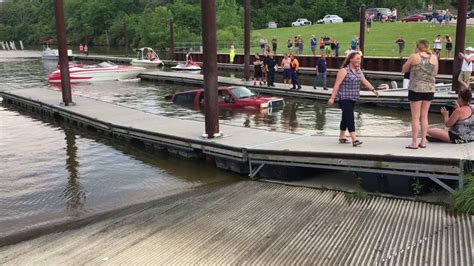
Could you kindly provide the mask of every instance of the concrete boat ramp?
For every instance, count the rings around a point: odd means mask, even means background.
[[[257,92],[264,94],[277,95],[277,96],[301,98],[314,100],[327,101],[332,93],[332,89],[324,90],[320,86],[316,90],[311,86],[307,86],[303,85],[301,90],[290,90],[280,83],[275,83],[275,87],[271,87],[255,85],[253,81],[245,81],[235,78],[219,76],[218,79],[219,84],[223,86],[245,86]],[[358,102],[362,104],[366,104],[409,109],[408,90],[404,89],[391,89],[379,91],[380,97],[375,97],[373,93],[368,91],[362,91]],[[203,86],[203,74],[156,71],[139,74],[139,77],[144,80],[149,80],[161,82],[169,82],[186,85],[192,85]],[[449,86],[439,88],[439,91],[435,93],[435,97],[431,105],[433,110],[439,111],[441,107],[451,103],[457,99],[457,94],[448,92]]]
[[[0,264],[11,265],[98,265],[191,265],[240,265],[245,264],[262,265],[444,265],[469,266],[473,264],[473,217],[468,215],[452,216],[446,213],[444,207],[420,202],[379,197],[366,199],[348,198],[344,193],[250,181],[243,181],[215,187],[204,187],[151,202],[145,207],[137,207],[134,212],[120,212],[83,227],[58,231],[28,241],[0,248]]]
[[[0,239],[0,264],[249,264],[390,265],[473,265],[473,217],[469,215],[450,215],[443,206],[407,200],[382,197],[356,198],[339,192],[247,180],[206,186],[114,212],[83,222],[46,229],[45,235],[20,243],[29,238],[27,234]],[[406,138],[362,137],[364,145],[357,148],[337,143],[337,137],[292,134],[224,125],[220,125],[224,137],[211,140],[202,139],[203,122],[164,117],[117,105],[75,95],[73,99],[77,105],[66,107],[59,104],[62,95],[56,91],[32,88],[0,92],[5,103],[49,115],[81,127],[162,149],[186,158],[213,159],[218,167],[250,176],[254,178],[304,173],[300,169],[306,169],[314,174],[323,169],[355,171],[364,174],[379,174],[402,180],[415,177],[430,179],[446,189],[452,190],[453,182],[460,181],[474,159],[474,143],[461,145],[443,144],[430,144],[428,148],[410,151],[403,148],[410,140]]]

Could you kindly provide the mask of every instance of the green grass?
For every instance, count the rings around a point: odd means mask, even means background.
[[[431,23],[398,23],[374,23],[370,33],[366,33],[365,52],[365,56],[398,56],[398,47],[395,43],[396,39],[401,35],[405,38],[406,44],[406,48],[404,54],[405,57],[414,50],[416,40],[423,38],[428,39],[431,44],[437,34],[445,35],[448,34],[454,39],[455,33],[455,25],[439,26],[431,27]],[[252,53],[258,52],[258,37],[263,36],[270,42],[273,36],[276,36],[278,41],[278,48],[277,53],[280,54],[287,51],[286,41],[290,36],[301,35],[304,40],[304,54],[308,55],[311,53],[309,43],[312,33],[316,36],[319,42],[320,37],[327,33],[329,37],[334,37],[341,43],[341,55],[349,47],[353,35],[358,34],[359,30],[359,23],[355,22],[349,23],[305,26],[303,27],[291,27],[272,29],[254,30],[252,33]],[[468,25],[466,33],[466,46],[474,46],[474,27]],[[240,48],[237,52],[242,52]]]
[[[470,214],[474,214],[474,175],[464,177],[464,187],[461,189],[457,189],[453,194],[451,198],[451,209],[458,212],[466,213]]]

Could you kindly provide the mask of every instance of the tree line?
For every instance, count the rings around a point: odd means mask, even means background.
[[[166,46],[169,37],[168,20],[172,18],[175,24],[175,40],[179,42],[201,42],[201,19],[200,0],[79,0],[64,0],[68,39],[70,43],[87,43],[91,45],[116,46],[123,46],[125,24],[128,30],[129,42],[130,46]],[[271,0],[252,0],[252,25],[254,29],[264,28],[269,21],[276,21],[280,27],[290,26],[291,22],[302,16],[314,22],[327,14],[336,14],[343,17],[345,21],[357,21],[359,16],[358,12],[360,5],[365,4],[369,7],[380,7],[397,8],[401,14],[423,9],[429,1],[423,0]],[[0,40],[21,40],[29,44],[40,44],[46,41],[55,42],[54,0],[13,0],[5,2],[0,2]],[[217,37],[219,42],[242,42],[243,36],[243,0],[217,0]],[[442,8],[452,8],[456,0],[434,0],[434,6]]]

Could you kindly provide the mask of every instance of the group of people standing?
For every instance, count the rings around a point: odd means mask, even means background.
[[[265,49],[264,52],[261,56],[259,53],[256,54],[253,62],[254,70],[254,85],[257,85],[257,81],[261,85],[266,85],[269,87],[274,87],[275,74],[279,67],[280,66],[283,70],[283,75],[284,83],[287,88],[292,84],[292,89],[297,90],[301,89],[298,78],[299,62],[295,56],[289,54],[285,54],[282,60],[279,65],[273,53]]]
[[[79,48],[79,53],[82,54],[88,55],[89,54],[88,49],[88,45],[86,44],[80,43]]]
[[[316,56],[318,49],[321,55],[323,54],[327,56],[339,57],[340,44],[335,38],[331,38],[327,35],[320,37],[319,42],[316,36],[312,34],[310,41],[310,48],[312,56]],[[288,53],[291,54],[303,55],[304,51],[304,42],[302,37],[299,35],[292,37],[288,38],[287,43]]]
[[[409,149],[427,148],[427,142],[465,143],[474,141],[474,120],[473,109],[470,104],[472,100],[472,94],[469,84],[463,85],[453,106],[445,107],[440,110],[443,118],[445,128],[429,128],[428,114],[435,90],[435,81],[438,70],[438,58],[430,49],[428,40],[422,39],[417,42],[416,52],[410,56],[402,68],[402,72],[410,74],[408,98],[410,102],[412,137],[411,143],[405,147]],[[365,78],[360,68],[361,60],[361,52],[354,51],[348,55],[337,75],[335,84],[327,105],[332,106],[336,101],[342,111],[340,126],[339,143],[350,143],[345,134],[349,132],[351,144],[355,147],[359,146],[363,143],[357,139],[354,121],[354,108],[360,94],[361,85],[373,92],[375,96],[379,96],[378,92]],[[470,78],[474,58],[472,54],[474,48],[468,47],[465,54],[458,54],[463,60],[463,67],[466,71],[462,71],[459,81]]]
[[[453,41],[451,37],[447,34],[446,34],[444,39],[440,36],[442,35],[437,35],[434,40],[434,52],[438,59],[441,57],[441,52],[443,48],[443,43],[445,47],[445,54],[446,58],[450,58],[451,57],[451,53],[453,49]]]

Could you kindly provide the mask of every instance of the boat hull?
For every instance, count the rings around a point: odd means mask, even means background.
[[[111,68],[105,68],[101,69],[97,68],[95,69],[73,68],[70,69],[70,80],[72,83],[87,82],[106,81],[126,79],[132,79],[137,77],[137,75],[144,72],[145,68],[141,67],[134,67],[118,68],[115,67]],[[61,83],[61,78],[59,69],[50,75],[48,79],[49,83]]]
[[[136,66],[148,68],[157,68],[162,66],[165,64],[160,60],[156,60],[152,61],[148,60],[140,60],[134,59],[133,61],[132,59],[131,65]]]

